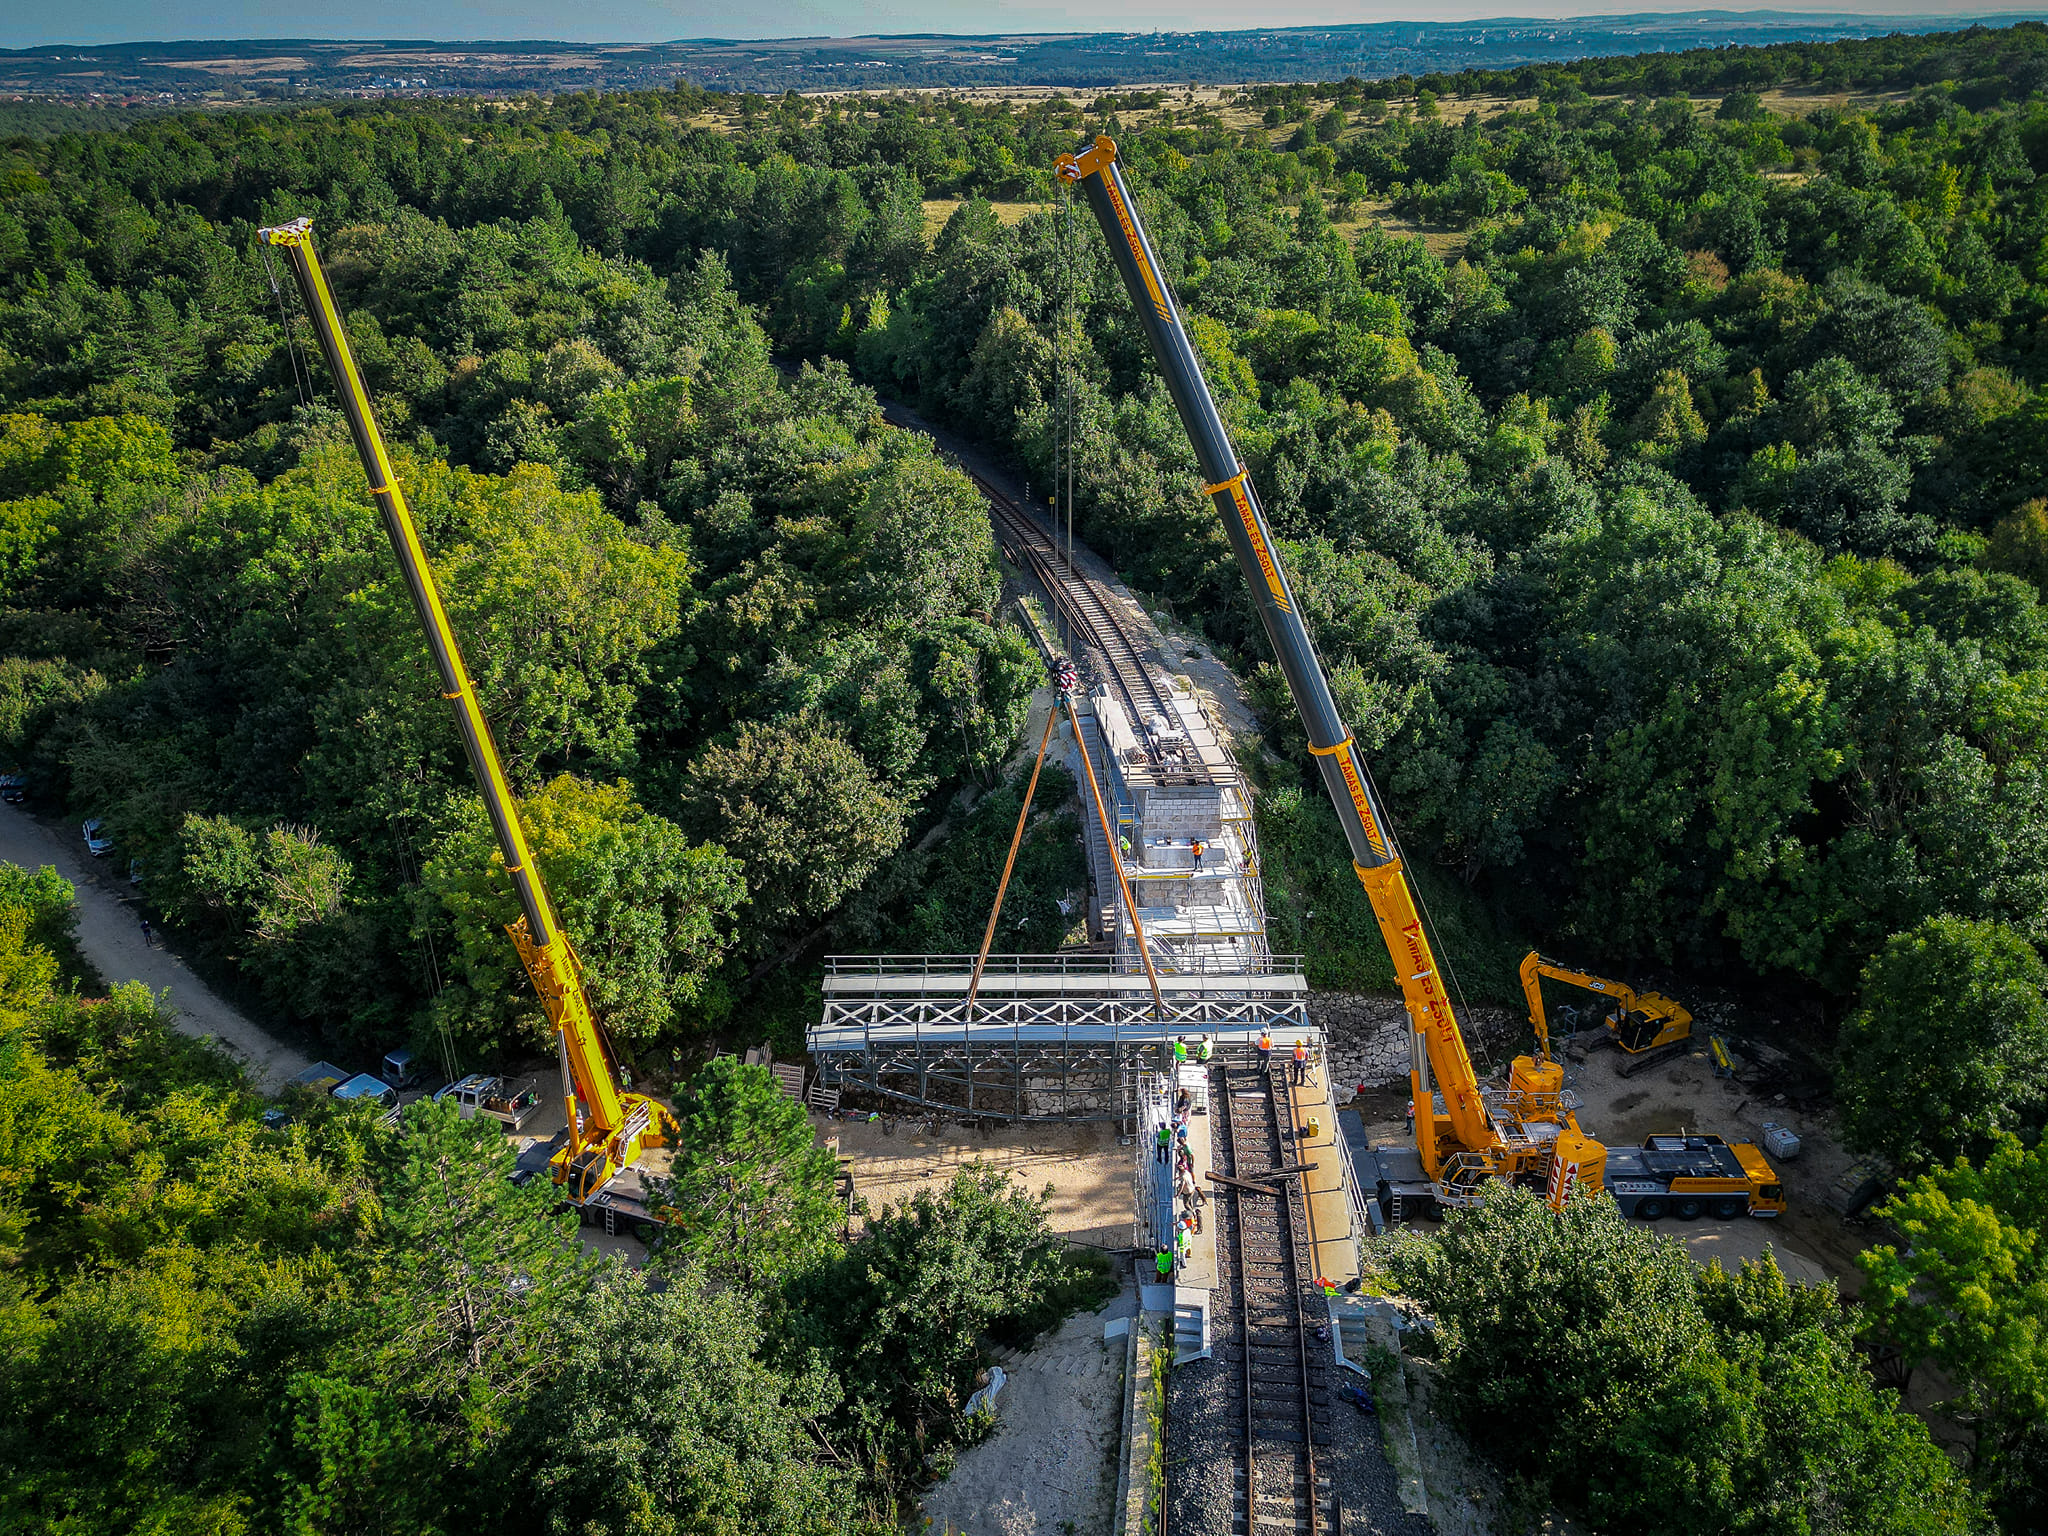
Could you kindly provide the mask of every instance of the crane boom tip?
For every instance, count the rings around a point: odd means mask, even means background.
[[[281,225],[258,228],[258,235],[270,245],[294,246],[302,244],[310,233],[312,226],[311,218],[302,216]]]
[[[1056,174],[1062,179],[1077,183],[1090,175],[1097,173],[1117,159],[1117,147],[1114,140],[1107,135],[1098,135],[1090,146],[1075,154],[1062,155],[1056,162]]]

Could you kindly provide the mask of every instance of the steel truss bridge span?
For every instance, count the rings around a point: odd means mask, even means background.
[[[824,1018],[808,1034],[822,1081],[899,1101],[993,1119],[1127,1121],[1134,1115],[1138,1078],[1170,1067],[1174,1040],[1205,1035],[1217,1048],[1248,1055],[1263,1028],[1289,1040],[1304,1028],[1307,982],[1296,956],[1279,956],[1255,970],[1162,972],[1159,979],[1165,1012],[1159,1015],[1146,976],[1115,969],[1112,955],[991,955],[969,1017],[967,995],[975,956],[832,957],[824,983]]]

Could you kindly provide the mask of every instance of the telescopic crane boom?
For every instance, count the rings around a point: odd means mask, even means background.
[[[1497,1115],[1484,1098],[1409,885],[1399,848],[1358,748],[1339,714],[1256,494],[1208,389],[1188,333],[1119,166],[1114,141],[1105,136],[1057,162],[1058,176],[1081,190],[1098,220],[1188,436],[1291,694],[1395,968],[1411,1023],[1411,1072],[1418,1151],[1442,1198],[1456,1204],[1474,1198],[1488,1177],[1543,1178],[1555,1158],[1571,1169],[1571,1179],[1550,1179],[1556,1198],[1574,1179],[1598,1190],[1605,1149],[1584,1135],[1561,1106],[1562,1068],[1522,1056],[1514,1064],[1511,1090]],[[1433,1113],[1432,1081],[1443,1097],[1445,1114]]]
[[[440,593],[391,463],[311,237],[311,221],[303,218],[258,232],[260,237],[285,253],[335,381],[354,441],[424,634],[520,904],[521,915],[507,928],[556,1034],[563,1068],[570,1136],[553,1160],[554,1177],[579,1205],[636,1160],[643,1146],[663,1146],[676,1127],[671,1112],[650,1097],[622,1092],[580,977],[580,965],[530,852],[501,760],[444,608]]]

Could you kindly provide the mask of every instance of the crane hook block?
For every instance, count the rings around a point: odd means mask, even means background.
[[[1117,159],[1117,148],[1113,139],[1106,135],[1098,135],[1092,146],[1077,154],[1061,155],[1056,162],[1056,174],[1062,179],[1077,183],[1100,171]]]

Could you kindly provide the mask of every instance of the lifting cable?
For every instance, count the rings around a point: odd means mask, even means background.
[[[1426,937],[1436,961],[1438,971],[1448,979],[1457,996],[1457,1007],[1468,1022],[1472,1020],[1469,1002],[1419,880],[1410,878],[1407,883]],[[1483,1039],[1475,1034],[1467,1037],[1468,1057],[1474,1046],[1485,1075],[1490,1077],[1496,1069],[1496,1064]],[[1354,759],[1380,805],[1386,804],[1362,754],[1355,754]],[[1398,856],[1401,851],[1397,844],[1393,850]]]
[[[992,944],[1007,888],[1021,844],[1058,709],[1056,702],[1048,711],[1046,722],[1018,818],[980,950],[976,959],[966,1000],[964,1022],[971,1025],[979,987]]]
[[[310,385],[310,365],[302,372],[300,358],[294,341],[292,324],[286,310],[284,295],[275,270],[271,246],[268,240],[263,240],[260,245],[269,285],[278,306],[281,328],[293,374],[295,389],[300,405],[305,406],[311,404]]]
[[[1155,1017],[1163,1023],[1167,1015],[1149,946],[1125,871],[1116,829],[1110,823],[1089,752],[1080,728],[1071,693],[1065,693],[1064,698],[1078,751],[1085,770],[1099,822],[1102,827],[1107,854],[1115,868],[1125,910],[1129,915],[1154,1001]]]

